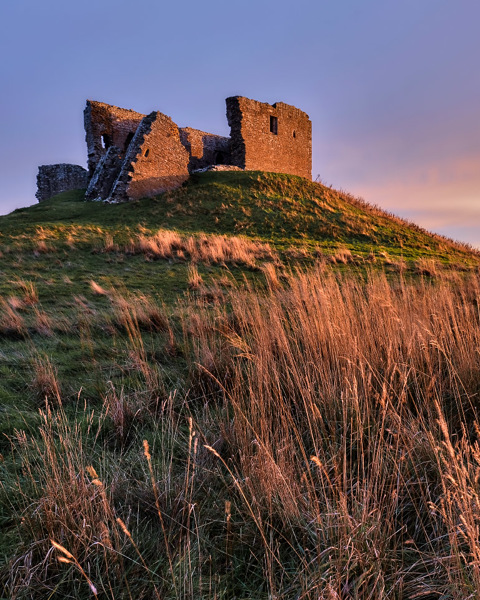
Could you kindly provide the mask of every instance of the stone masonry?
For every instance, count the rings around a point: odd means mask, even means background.
[[[55,164],[53,165],[43,165],[39,167],[37,178],[37,187],[36,198],[40,201],[46,200],[59,193],[72,190],[86,188],[88,183],[88,172],[81,166],[69,164]]]
[[[230,137],[220,136],[188,127],[180,128],[167,116],[157,111],[147,115],[88,99],[84,113],[84,118],[88,158],[88,172],[76,165],[55,165],[43,166],[39,168],[37,199],[43,200],[67,189],[87,188],[86,199],[120,202],[150,197],[182,185],[190,173],[211,168],[257,170],[292,174],[311,178],[311,123],[307,115],[295,107],[279,102],[272,105],[236,96],[226,99],[227,117],[231,132]]]

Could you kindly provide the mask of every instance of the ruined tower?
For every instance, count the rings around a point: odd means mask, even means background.
[[[271,105],[239,96],[226,98],[227,117],[231,132],[231,145],[232,163],[247,170],[257,170],[293,174],[311,179],[312,152],[311,122],[307,114],[293,106],[280,102]]]
[[[180,186],[193,172],[219,165],[226,169],[231,168],[277,172],[311,178],[311,124],[308,115],[295,107],[279,102],[271,105],[239,96],[226,99],[227,119],[232,132],[229,138],[187,127],[179,128],[168,115],[156,111],[147,115],[88,99],[84,113],[85,135],[87,146],[88,172],[76,165],[47,165],[39,168],[37,198],[43,200],[61,191],[86,187],[86,199],[120,202],[150,197]]]

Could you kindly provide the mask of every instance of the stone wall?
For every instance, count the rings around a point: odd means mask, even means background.
[[[119,202],[138,199],[155,195],[180,186],[189,177],[189,154],[181,142],[178,127],[169,117],[159,112],[153,112],[142,120],[131,142],[126,154],[119,174],[114,184],[108,202]]]
[[[88,183],[88,171],[81,166],[69,164],[56,164],[52,165],[43,165],[39,167],[37,178],[37,187],[36,198],[40,201],[46,200],[62,192],[77,189],[83,189],[87,187]]]
[[[84,113],[84,120],[88,157],[88,165],[90,177],[92,177],[98,164],[110,146],[116,146],[124,156],[140,122],[146,116],[132,110],[124,109],[104,103],[88,100]]]
[[[231,159],[230,152],[230,138],[212,134],[199,130],[188,127],[179,129],[180,139],[182,143],[189,153],[190,157],[189,168],[190,172],[200,169],[203,169],[210,165],[223,164],[230,164]]]
[[[311,123],[307,114],[293,106],[278,102],[272,105],[238,96],[226,99],[228,123],[231,129],[231,151],[232,163],[247,170],[257,170],[293,174],[311,179],[312,159],[311,149],[312,145],[311,130]]]

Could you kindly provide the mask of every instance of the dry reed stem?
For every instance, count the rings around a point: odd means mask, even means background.
[[[149,449],[148,441],[144,439],[143,444],[145,457],[147,460],[148,468],[151,480],[152,489],[154,494],[155,504],[161,527],[165,545],[165,549],[168,559],[172,583],[176,593],[177,587],[175,575],[173,567],[173,562],[170,550],[169,542],[160,505],[157,487],[155,480],[152,463],[152,458]]]
[[[51,543],[54,548],[59,551],[64,555],[57,558],[59,562],[67,564],[74,564],[86,581],[95,598],[98,597],[96,588],[93,583],[87,575],[77,560],[68,550],[58,543],[51,539]]]

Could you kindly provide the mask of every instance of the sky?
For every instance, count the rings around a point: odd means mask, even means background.
[[[353,194],[431,230],[480,247],[480,77],[478,72],[480,0],[246,0],[237,3],[223,0],[80,0],[0,0],[0,214],[35,203],[37,165],[65,162],[87,166],[82,114],[86,99],[94,99],[145,113],[159,109],[178,124],[228,136],[224,98],[238,94],[269,103],[283,101],[308,112],[313,124],[313,178]]]

